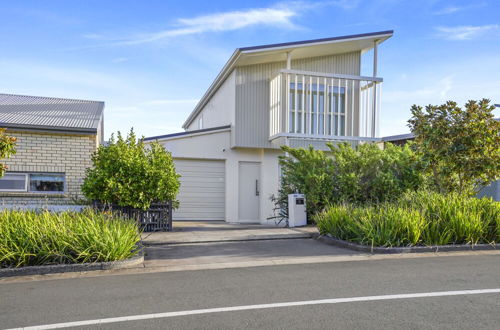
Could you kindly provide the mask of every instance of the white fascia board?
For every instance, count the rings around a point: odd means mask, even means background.
[[[160,142],[174,140],[189,138],[199,136],[205,135],[222,133],[231,131],[231,128],[222,128],[224,129],[208,131],[204,132],[200,132],[191,134],[187,134],[169,137],[159,138],[157,139],[144,141],[145,145],[146,144],[156,141]]]
[[[357,37],[346,39],[323,41],[308,43],[292,45],[280,46],[272,47],[261,49],[249,50],[245,50],[240,53],[244,54],[249,54],[268,51],[281,50],[292,50],[295,48],[314,46],[319,45],[339,43],[353,41],[369,39],[380,39],[392,37],[393,33],[387,33],[385,34],[375,35],[369,36]],[[381,42],[386,41],[382,40]]]

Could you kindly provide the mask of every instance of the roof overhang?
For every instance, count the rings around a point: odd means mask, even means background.
[[[406,134],[394,135],[390,136],[382,137],[382,141],[387,142],[403,140],[415,139],[415,135],[412,133],[408,133]]]
[[[82,135],[93,135],[97,134],[97,129],[91,128],[83,128],[61,127],[50,126],[34,125],[28,125],[14,124],[0,123],[0,128],[5,128],[10,130],[19,131],[35,132],[48,133],[71,134]]]
[[[155,141],[159,141],[189,137],[200,135],[210,134],[224,132],[232,130],[230,125],[224,125],[226,126],[221,126],[203,129],[188,131],[169,134],[157,136],[147,137],[143,138],[145,142]]]
[[[235,67],[263,63],[285,61],[288,53],[292,54],[293,59],[297,59],[330,55],[359,51],[363,53],[375,47],[375,43],[379,44],[394,35],[392,30],[385,31],[318,39],[258,46],[240,48],[236,49],[194,109],[184,123],[182,127],[186,129],[220,86],[231,73]]]

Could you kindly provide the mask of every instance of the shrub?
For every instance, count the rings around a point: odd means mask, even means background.
[[[113,136],[107,146],[101,146],[92,158],[94,167],[87,170],[86,177],[82,186],[82,191],[89,200],[96,200],[104,203],[137,208],[145,210],[154,202],[174,201],[179,189],[179,176],[176,172],[171,155],[157,142],[151,143],[150,148],[146,148],[141,139],[137,139],[132,129],[125,140],[119,132],[116,142]]]
[[[333,206],[313,217],[321,234],[329,234],[337,238],[367,245],[382,246],[401,246],[492,243],[500,241],[500,203],[487,198],[477,199],[455,193],[444,195],[433,192],[418,191],[405,193],[399,200],[371,205],[356,205],[348,204]]]
[[[288,194],[298,192],[306,194],[307,200],[307,214],[314,214],[320,211],[334,199],[336,195],[335,174],[334,170],[335,166],[332,158],[324,152],[320,150],[316,150],[311,147],[308,149],[299,148],[295,149],[283,146],[283,150],[288,153],[288,156],[282,156],[279,161],[282,172],[280,186],[276,203],[281,207],[286,209],[288,202]]]
[[[0,212],[0,267],[14,267],[40,265],[115,261],[128,258],[136,254],[136,244],[141,240],[135,222],[88,210],[81,213],[70,212],[54,213],[46,211],[41,212],[4,210]]]
[[[16,143],[16,139],[15,137],[11,137],[5,134],[5,128],[0,128],[0,159],[7,158],[16,153],[16,148],[15,150]],[[6,171],[7,167],[4,163],[0,163],[0,177],[2,177]]]
[[[409,146],[400,147],[389,144],[384,150],[373,144],[363,144],[353,148],[350,144],[342,143],[336,146],[329,144],[330,152],[325,152],[321,150],[283,147],[283,149],[287,154],[279,159],[282,171],[281,184],[277,201],[282,205],[286,205],[287,195],[296,192],[304,193],[307,198],[307,211],[310,216],[322,211],[327,205],[337,205],[343,203],[369,203],[395,199],[406,191],[413,191],[425,186],[426,180],[420,169],[420,164],[419,160]]]

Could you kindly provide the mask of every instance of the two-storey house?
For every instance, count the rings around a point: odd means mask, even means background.
[[[179,196],[180,206],[174,213],[174,220],[224,220],[230,222],[254,222],[267,223],[267,218],[273,215],[273,204],[270,199],[271,195],[276,194],[279,186],[280,172],[278,156],[282,155],[281,146],[304,147],[311,145],[317,148],[325,148],[325,142],[347,141],[355,144],[363,142],[378,141],[378,119],[380,111],[380,95],[382,79],[377,76],[378,45],[392,36],[393,30],[373,33],[242,48],[235,51],[183,125],[184,132],[160,136],[148,137],[146,141],[158,140],[173,154],[177,170],[182,176]],[[362,55],[369,51],[373,56],[373,75],[361,76]]]

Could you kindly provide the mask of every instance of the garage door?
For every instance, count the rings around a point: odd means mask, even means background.
[[[225,220],[225,165],[224,161],[174,159],[177,173],[181,175],[180,182],[181,184],[179,193],[177,198],[180,203],[179,208],[173,212],[173,220]]]

